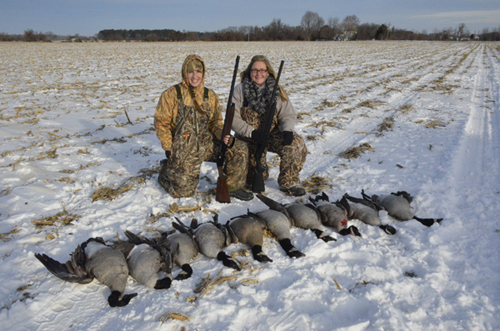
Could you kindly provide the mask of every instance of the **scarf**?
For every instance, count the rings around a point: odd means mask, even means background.
[[[261,88],[248,76],[244,78],[244,98],[248,103],[248,107],[254,111],[261,115],[265,114],[270,101],[272,92],[274,88],[276,82],[273,76],[270,75],[266,81],[266,88]],[[275,103],[279,95],[279,89],[275,96]]]

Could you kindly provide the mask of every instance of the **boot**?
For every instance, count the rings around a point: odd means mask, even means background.
[[[295,187],[287,188],[280,188],[280,190],[289,194],[289,195],[296,196],[302,196],[306,194],[306,193],[305,189],[299,186],[293,186]]]
[[[247,201],[251,200],[254,198],[253,193],[246,191],[242,189],[237,189],[237,190],[230,192],[229,191],[229,196],[240,200]]]

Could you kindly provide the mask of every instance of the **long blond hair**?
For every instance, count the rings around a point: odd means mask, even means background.
[[[262,55],[257,55],[253,56],[249,64],[245,70],[240,73],[241,82],[243,82],[245,78],[245,77],[250,76],[250,72],[254,63],[259,61],[264,62],[268,71],[269,75],[273,76],[274,79],[277,79],[277,75],[266,56]],[[282,101],[288,101],[288,98],[285,92],[282,87],[278,84],[279,89],[280,93],[280,97]]]

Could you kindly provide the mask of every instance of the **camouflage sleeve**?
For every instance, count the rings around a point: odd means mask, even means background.
[[[220,105],[218,96],[211,90],[209,90],[209,94],[210,106],[213,111],[212,112],[210,120],[208,125],[211,132],[217,139],[221,139],[223,129],[222,108]]]
[[[174,125],[174,118],[177,112],[177,99],[176,95],[175,88],[170,88],[162,93],[157,105],[154,118],[154,124],[157,136],[161,143],[162,147],[165,151],[170,151],[172,147],[172,133]]]

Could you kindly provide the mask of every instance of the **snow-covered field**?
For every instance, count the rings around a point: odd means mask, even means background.
[[[408,42],[286,43],[109,43],[78,44],[0,43],[0,258],[0,330],[378,330],[500,330],[500,43]],[[266,208],[259,200],[221,204],[206,192],[214,190],[218,172],[214,164],[204,163],[196,198],[173,199],[157,184],[157,171],[163,153],[152,126],[156,103],[162,91],[180,80],[180,68],[186,54],[200,54],[208,66],[206,85],[214,89],[225,106],[236,55],[241,55],[240,72],[254,54],[266,54],[277,69],[280,60],[286,60],[281,81],[300,116],[296,130],[305,138],[310,154],[300,177],[309,190],[318,185],[334,201],[346,193],[359,197],[362,189],[371,195],[406,190],[415,197],[413,205],[419,217],[441,217],[445,220],[428,228],[415,221],[399,222],[381,211],[381,219],[398,229],[394,236],[352,219],[364,237],[340,236],[330,227],[324,230],[339,241],[324,243],[310,231],[292,228],[292,243],[307,256],[290,260],[274,239],[266,237],[263,250],[274,262],[265,265],[243,255],[236,258],[247,267],[235,273],[217,261],[200,255],[192,262],[193,278],[174,282],[169,290],[153,291],[129,279],[126,293],[139,293],[125,308],[110,308],[106,300],[110,290],[96,281],[88,285],[68,284],[51,275],[33,255],[42,252],[64,262],[77,245],[90,237],[100,236],[107,240],[125,239],[125,229],[154,238],[158,231],[170,231],[173,215],[188,223],[193,217],[205,223],[218,211],[221,223],[234,216]],[[266,183],[266,195],[283,203],[296,201],[278,190],[276,159],[269,153],[270,178]],[[236,277],[214,287],[203,296],[192,291],[202,279],[220,273]],[[345,159],[338,154],[366,143],[371,147],[357,158]],[[122,188],[114,200],[105,200],[99,194]],[[190,320],[166,319],[169,312],[185,314]],[[227,247],[228,254],[245,248],[242,244]]]

